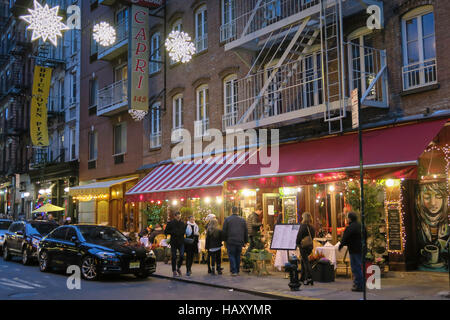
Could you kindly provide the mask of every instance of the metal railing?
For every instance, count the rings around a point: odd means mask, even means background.
[[[209,128],[209,118],[205,118],[205,119],[194,121],[194,137],[198,138],[201,137],[205,136],[207,131]]]
[[[425,60],[425,61],[408,65],[402,68],[403,84],[403,90],[405,91],[422,87],[430,85],[437,83],[437,67],[436,58]]]
[[[237,111],[234,111],[230,113],[225,113],[222,118],[222,130],[225,131],[226,129],[236,125],[238,119],[238,115]],[[233,106],[233,109],[235,109],[235,106]]]
[[[227,24],[221,27],[221,36],[223,31],[223,38],[220,40],[230,42],[236,40],[240,37],[247,34],[253,33],[279,21],[301,12],[316,5],[320,4],[320,0],[236,0],[234,11],[236,15],[236,18]]]
[[[116,34],[116,39],[115,43],[110,46],[106,46],[106,47],[99,45],[98,52],[99,56],[103,54],[107,51],[115,47],[115,46],[128,39],[128,33],[129,28],[128,24],[128,20],[126,20],[115,26]]]
[[[102,110],[106,109],[115,105],[119,105],[128,102],[128,83],[127,78],[116,82],[102,89],[98,90],[97,112],[101,112]]]
[[[183,140],[182,133],[183,126],[172,127],[171,140],[171,142],[174,143],[179,142]]]
[[[161,132],[157,132],[155,133],[151,133],[150,136],[150,148],[157,148],[161,146],[162,135]]]

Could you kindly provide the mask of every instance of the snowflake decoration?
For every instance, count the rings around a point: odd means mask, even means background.
[[[93,26],[93,36],[94,40],[104,47],[113,45],[116,41],[116,32],[115,28],[106,22],[101,22]]]
[[[148,112],[144,110],[129,109],[128,111],[131,117],[136,121],[142,121],[144,119]]]
[[[62,35],[61,31],[70,29],[64,24],[60,21],[64,18],[58,16],[59,5],[50,9],[47,3],[44,7],[36,0],[34,0],[34,9],[28,9],[31,15],[21,16],[20,18],[30,24],[27,29],[33,30],[32,37],[32,41],[36,40],[40,38],[45,42],[48,40],[56,47],[57,45],[57,37]]]
[[[195,47],[191,40],[190,36],[186,33],[182,32],[176,30],[171,32],[166,40],[165,45],[168,51],[170,58],[175,62],[179,62],[186,63],[190,61],[192,57],[192,55],[196,53]]]

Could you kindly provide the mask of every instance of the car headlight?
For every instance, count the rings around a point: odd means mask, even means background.
[[[155,255],[153,251],[154,250],[150,250],[146,252],[147,257],[155,257]]]
[[[116,255],[114,253],[106,252],[98,252],[100,253],[95,254],[99,257],[103,259],[111,259],[116,258]]]
[[[33,247],[36,247],[36,249],[39,245],[40,241],[37,239],[32,239],[32,243]]]

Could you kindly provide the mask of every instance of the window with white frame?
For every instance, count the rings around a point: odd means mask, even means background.
[[[75,72],[71,74],[71,96],[70,103],[71,105],[76,103],[77,99],[77,76],[76,72]]]
[[[358,89],[360,96],[362,96],[375,78],[377,74],[376,65],[376,54],[373,42],[373,36],[372,31],[364,27],[364,28],[357,30],[349,36],[349,64],[350,70],[349,74],[350,80],[350,90]],[[372,99],[376,97],[376,87],[373,88],[367,99]]]
[[[222,2],[222,18],[221,37],[221,41],[226,41],[232,38],[236,35],[235,8],[235,0],[221,0]]]
[[[158,32],[151,37],[151,41],[150,46],[151,46],[150,51],[150,73],[154,73],[160,71],[161,67],[161,62],[160,64],[161,59],[161,55],[160,44],[161,40],[160,33]]]
[[[71,54],[75,54],[78,50],[78,36],[77,31],[76,29],[72,29],[71,32]]]
[[[114,129],[114,156],[119,155],[125,154],[127,149],[127,126],[126,122],[121,122],[123,123],[116,124],[113,129]]]
[[[76,158],[76,130],[75,128],[71,128],[70,133],[71,151],[70,151],[71,156],[71,160],[77,159]]]
[[[279,20],[281,16],[281,0],[263,0],[263,3],[261,4],[263,7],[264,18],[263,23],[263,27],[273,23]]]
[[[437,82],[436,50],[435,31],[435,18],[432,5],[417,8],[408,13],[403,16],[402,21],[403,55],[403,86],[404,90],[408,90],[433,84]]]
[[[209,90],[207,85],[201,85],[196,91],[196,101],[197,107],[196,118],[197,120],[195,124],[195,136],[197,137],[204,136],[209,127],[209,113],[208,109],[209,105]]]
[[[87,160],[92,161],[97,160],[98,147],[97,140],[98,140],[96,131],[90,131],[88,135],[88,139],[89,149],[88,155],[89,159]]]
[[[195,39],[196,51],[199,52],[206,50],[208,46],[208,42],[207,21],[207,9],[206,5],[205,5],[196,10],[195,15]]]
[[[150,139],[150,148],[157,148],[161,147],[161,134],[162,130],[161,125],[161,104],[162,103],[158,102],[154,104],[153,105],[150,112],[151,112],[150,119],[151,123],[150,124],[151,128]]]
[[[173,98],[173,129],[178,129],[183,128],[183,95],[179,94]]]
[[[224,79],[224,121],[223,125],[225,129],[226,128],[235,125],[237,121],[237,104],[238,92],[237,75],[234,74],[229,76]]]
[[[323,103],[323,92],[321,74],[321,67],[322,63],[321,54],[319,50],[310,54],[306,55],[302,61],[302,78],[303,86],[302,90],[303,94],[303,101],[302,106],[306,108],[319,105]]]

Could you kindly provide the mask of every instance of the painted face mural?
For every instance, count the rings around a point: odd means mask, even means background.
[[[448,226],[448,205],[447,200],[448,198],[446,182],[442,183],[431,183],[419,185],[416,201],[416,207],[418,218],[418,238],[420,246],[420,257],[422,267],[431,269],[444,271],[448,269],[447,260],[447,252],[446,247],[449,240],[450,230]]]

